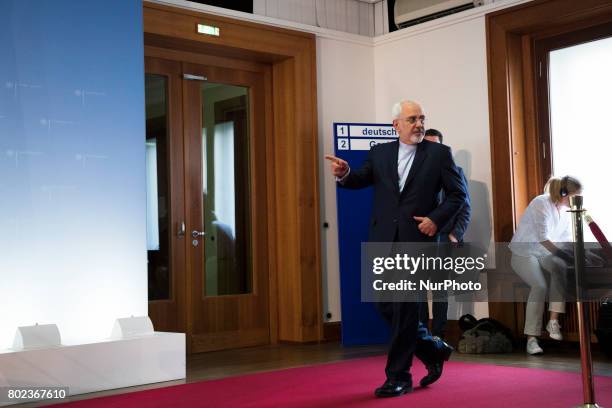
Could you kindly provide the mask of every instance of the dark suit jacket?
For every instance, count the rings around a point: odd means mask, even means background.
[[[340,183],[341,187],[355,189],[374,186],[373,204],[369,230],[369,242],[391,242],[397,239],[403,242],[420,242],[435,241],[437,237],[429,237],[418,230],[418,223],[412,216],[428,216],[441,229],[464,203],[467,189],[454,162],[449,147],[424,140],[419,144],[403,190],[399,191],[398,161],[399,141],[392,142],[373,146],[363,166],[359,169],[351,169],[349,173]],[[442,189],[445,193],[445,200],[438,206],[438,194]]]
[[[459,242],[463,242],[464,235],[471,219],[471,201],[470,203],[469,192],[466,196],[466,200],[457,213],[455,213],[440,231],[441,241],[444,242],[448,242],[448,236],[451,232],[457,238]],[[461,167],[456,167],[458,169],[466,189],[468,184],[465,176]],[[444,193],[441,191],[441,196],[440,203],[444,201]]]

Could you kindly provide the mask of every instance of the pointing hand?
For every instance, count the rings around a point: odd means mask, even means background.
[[[325,155],[325,159],[331,161],[331,167],[332,173],[335,177],[342,178],[348,172],[349,166],[347,162],[339,158],[332,155]]]

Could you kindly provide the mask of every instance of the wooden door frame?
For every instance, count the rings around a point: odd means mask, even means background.
[[[270,336],[272,344],[279,341],[302,342],[317,341],[323,339],[321,279],[320,231],[316,91],[316,44],[314,35],[196,12],[152,3],[144,2],[143,18],[144,22],[145,55],[191,62],[207,65],[235,67],[265,72],[266,93],[272,96],[266,99],[265,116],[266,172],[267,176],[266,191],[269,213],[267,229],[270,285]],[[220,27],[219,37],[197,34],[196,27],[201,23]]]
[[[546,147],[542,145],[538,131],[541,120],[538,116],[535,53],[535,41],[612,21],[612,4],[607,0],[537,0],[488,14],[486,19],[490,130],[494,224],[495,242],[509,242],[517,223],[530,200],[542,191],[545,177],[541,163]],[[516,333],[522,333],[522,327],[517,327],[518,320],[515,305],[511,303],[489,303],[489,315],[514,328]]]

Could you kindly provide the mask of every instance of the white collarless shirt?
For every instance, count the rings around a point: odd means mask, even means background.
[[[399,140],[398,163],[398,170],[399,190],[402,191],[404,186],[415,156],[417,148],[417,144],[406,144],[400,141]]]
[[[567,242],[571,242],[573,238],[571,234],[571,217],[566,207],[557,208],[547,193],[536,197],[530,202],[521,219],[509,246],[512,252],[517,255],[524,256],[534,256],[539,257],[551,254],[540,242],[548,240],[554,243]]]

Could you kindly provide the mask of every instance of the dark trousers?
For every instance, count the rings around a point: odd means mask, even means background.
[[[391,328],[391,338],[385,371],[388,380],[394,381],[411,382],[410,369],[412,364],[413,354],[427,365],[437,362],[437,350],[440,346],[432,337],[425,326],[419,322],[419,313],[420,303],[414,302],[379,302],[376,307]]]
[[[432,324],[431,333],[434,335],[444,339],[448,316],[448,302],[446,298],[442,296],[432,302]],[[438,235],[438,240],[442,245],[440,248],[440,252],[438,255],[442,257],[451,255],[451,253],[448,246],[450,243],[447,232],[443,232]],[[429,311],[427,302],[422,302],[420,309],[420,319],[423,324],[427,325],[429,318]],[[448,274],[441,271],[434,272],[435,281],[441,281],[448,278]]]
[[[433,336],[437,336],[441,338],[444,338],[446,328],[448,311],[448,302],[445,300],[432,301],[432,324],[431,333]],[[427,301],[420,304],[420,321],[426,325],[429,320],[429,313]]]

